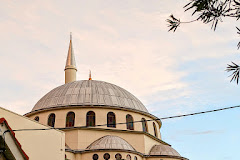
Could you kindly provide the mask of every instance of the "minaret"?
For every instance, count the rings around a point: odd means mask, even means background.
[[[70,41],[69,45],[68,54],[66,62],[65,71],[65,84],[71,82],[76,81],[76,74],[77,70],[76,65],[75,58],[72,46],[72,35],[70,32]]]

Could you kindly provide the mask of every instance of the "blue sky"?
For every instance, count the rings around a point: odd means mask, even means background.
[[[160,117],[189,113],[231,106],[239,104],[239,87],[234,83],[229,83],[228,73],[224,72],[226,65],[232,61],[239,62],[239,52],[236,46],[239,39],[235,30],[236,20],[223,19],[215,32],[210,29],[210,25],[205,25],[198,22],[180,26],[176,33],[167,32],[166,20],[171,13],[183,20],[193,19],[189,13],[184,13],[183,7],[188,1],[170,0],[135,0],[129,1],[125,0],[117,1],[112,0],[66,1],[26,1],[9,1],[1,2],[0,11],[0,52],[1,77],[0,89],[0,106],[21,114],[29,112],[37,101],[50,90],[64,83],[64,68],[69,42],[69,33],[73,32],[73,45],[78,69],[77,78],[79,80],[88,78],[89,69],[91,69],[93,79],[100,80],[113,83],[126,89],[138,97],[146,106],[151,113]],[[193,160],[207,159],[230,160],[237,160],[238,146],[240,140],[239,131],[240,109],[231,110],[171,120],[164,120],[161,131],[163,140],[171,144],[181,155]]]

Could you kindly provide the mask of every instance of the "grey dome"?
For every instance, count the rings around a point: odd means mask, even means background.
[[[121,138],[117,136],[108,135],[103,137],[102,137],[95,141],[86,148],[86,150],[90,150],[103,149],[113,149],[126,150],[135,151],[135,150],[128,142]]]
[[[170,146],[161,144],[159,145],[157,145],[153,146],[151,150],[150,151],[149,155],[161,155],[172,156],[176,156],[181,157],[181,155],[174,149]]]
[[[62,85],[52,90],[39,100],[33,108],[32,111],[41,110],[55,107],[74,106],[86,106],[90,105],[95,106],[109,106],[119,108],[125,108],[132,109],[149,113],[148,112],[144,105],[133,95],[124,89],[120,87],[113,84],[101,81],[91,80],[84,80],[80,81],[76,81]]]

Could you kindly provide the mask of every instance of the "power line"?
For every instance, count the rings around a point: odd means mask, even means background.
[[[198,115],[208,113],[215,112],[219,111],[232,109],[237,108],[239,108],[240,106],[231,106],[233,107],[228,107],[217,109],[205,111],[192,113],[188,114],[184,114],[180,115],[172,116],[160,118],[148,120],[143,120],[145,121],[141,120],[139,121],[127,122],[115,123],[115,125],[128,124],[137,123],[147,121],[153,121],[162,120],[178,118],[183,117]],[[48,130],[57,129],[61,130],[72,129],[82,128],[97,127],[106,126],[110,124],[99,124],[101,125],[89,126],[85,126],[71,127],[53,128],[55,127],[49,128],[32,129],[21,129],[11,130],[15,132],[16,131],[31,131],[35,130],[33,131],[40,130]],[[9,130],[4,131],[7,132],[9,132]]]
[[[183,117],[196,115],[201,114],[209,113],[219,111],[226,110],[230,109],[239,108],[240,106],[234,106],[230,107],[227,107],[218,109],[205,111],[201,112],[197,112],[189,114],[180,115],[168,117],[160,118],[162,120],[174,118],[178,118]]]
[[[240,106],[231,106],[233,107],[228,107],[212,110],[205,111],[192,113],[190,114],[185,114],[173,116],[166,117],[160,118],[149,120],[145,120],[129,122],[115,123],[115,125],[126,124],[131,124],[140,122],[149,121],[153,121],[162,120],[178,118],[182,117],[198,115],[208,113],[215,112],[219,111],[232,109],[237,108],[239,108]],[[53,128],[47,128],[31,129],[20,129],[12,130],[13,132],[18,131],[35,131],[39,130],[37,131],[43,130],[41,131],[48,130],[57,129],[62,130],[66,129],[79,128],[89,128],[87,127],[89,126],[80,126],[76,127],[71,127],[57,128],[51,127]],[[4,148],[3,152],[5,149],[5,134],[11,131],[9,130],[5,130],[2,135],[4,140]],[[109,124],[104,124],[100,125],[90,126],[89,127],[94,127],[106,126]]]

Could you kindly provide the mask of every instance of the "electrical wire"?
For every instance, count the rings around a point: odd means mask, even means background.
[[[147,121],[154,121],[170,119],[178,118],[183,117],[198,115],[203,114],[214,112],[225,110],[233,109],[235,108],[239,108],[240,106],[231,106],[233,107],[228,107],[217,109],[205,111],[192,113],[188,114],[184,114],[180,115],[172,116],[160,118],[148,120],[135,121],[131,122],[127,122],[115,123],[115,125],[128,124],[137,123]],[[110,125],[108,124],[99,124],[101,125],[89,126],[85,126],[71,127],[57,128],[51,127],[53,128],[48,128],[32,129],[21,129],[11,130],[15,132],[16,131],[26,131],[47,130],[57,129],[61,130],[72,129],[83,128],[96,127],[100,127]],[[7,130],[5,131],[9,132],[11,131]]]
[[[239,108],[240,106],[234,106],[230,107],[227,107],[218,109],[205,111],[192,113],[191,114],[187,114],[174,116],[161,118],[159,119],[163,120],[167,119],[178,118],[183,117],[196,115],[201,114],[209,113],[214,112],[225,110],[237,108]]]

